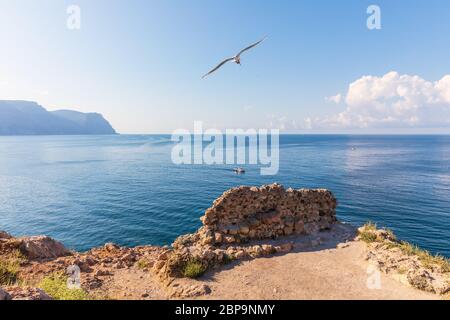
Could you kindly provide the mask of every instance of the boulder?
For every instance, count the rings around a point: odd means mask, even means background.
[[[10,294],[1,288],[0,289],[0,301],[10,300],[12,299]]]
[[[35,236],[33,237],[26,237],[20,238],[21,243],[20,248],[23,253],[30,259],[45,259],[56,258],[73,254],[69,250],[65,248],[63,244],[47,236]]]
[[[422,269],[416,270],[417,269],[413,269],[408,272],[407,278],[409,283],[414,287],[420,290],[426,291],[430,292],[435,293],[436,291],[433,285],[433,278],[428,271]]]
[[[12,300],[53,300],[53,298],[51,297],[41,289],[37,288],[29,287],[9,287],[8,290]]]
[[[0,229],[0,240],[3,239],[9,239],[14,238],[11,235],[4,231],[1,231]]]
[[[113,243],[107,243],[104,245],[104,249],[109,252],[113,252],[119,250],[120,248],[119,246]]]

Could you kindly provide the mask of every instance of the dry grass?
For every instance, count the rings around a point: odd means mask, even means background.
[[[367,243],[372,243],[378,241],[378,238],[376,233],[375,232],[377,229],[377,225],[371,222],[367,222],[359,231],[359,236],[361,240]]]
[[[437,267],[443,272],[450,272],[450,259],[447,258],[440,255],[432,255],[427,251],[405,241],[398,241],[392,231],[388,229],[383,229],[383,231],[387,232],[390,240],[386,240],[381,238],[377,235],[377,225],[371,222],[368,222],[360,229],[359,234],[361,240],[367,243],[380,242],[385,244],[389,249],[396,248],[400,249],[403,253],[409,256],[417,256],[419,260],[425,268],[433,269]]]
[[[450,260],[440,255],[434,255],[430,254],[427,250],[422,249],[417,246],[404,241],[402,241],[396,246],[404,253],[410,256],[417,256],[419,260],[425,268],[430,268],[437,267],[443,272],[450,272]]]
[[[20,269],[21,264],[27,260],[19,250],[14,250],[13,252],[7,255],[2,257],[0,261],[0,285],[12,285],[17,283],[19,279],[18,278],[18,273]]]

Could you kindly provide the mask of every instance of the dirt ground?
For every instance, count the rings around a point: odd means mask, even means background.
[[[196,299],[351,299],[439,299],[438,295],[417,290],[391,277],[376,271],[366,259],[367,248],[364,242],[349,240],[354,238],[354,230],[350,226],[338,224],[330,232],[322,232],[315,236],[297,236],[282,240],[294,242],[294,252],[246,261],[236,262],[209,272],[197,280],[178,280],[179,285],[187,286],[205,284],[211,289],[210,294],[198,297]],[[118,272],[103,285],[104,294],[113,299],[168,299],[168,294],[150,272],[145,272],[138,269],[125,269]]]

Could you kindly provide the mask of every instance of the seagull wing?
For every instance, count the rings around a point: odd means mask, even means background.
[[[241,54],[246,51],[249,50],[254,47],[258,45],[266,39],[266,37],[257,42],[245,48],[238,53],[236,57],[240,57]]]
[[[221,67],[226,63],[230,61],[234,60],[234,57],[230,58],[228,58],[223,61],[214,68],[211,70],[206,74],[202,77],[202,79],[211,74],[217,70]]]

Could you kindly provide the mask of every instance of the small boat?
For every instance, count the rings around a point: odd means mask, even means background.
[[[241,174],[245,173],[245,169],[238,167],[240,168],[234,168],[233,171],[237,174]]]

